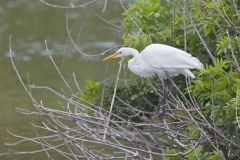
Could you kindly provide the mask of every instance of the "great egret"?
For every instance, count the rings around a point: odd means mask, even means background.
[[[167,45],[159,44],[149,44],[140,54],[137,50],[133,48],[125,47],[120,48],[117,52],[103,59],[103,61],[111,60],[111,59],[119,57],[124,57],[130,55],[134,57],[128,61],[128,67],[130,71],[139,76],[144,77],[148,77],[152,76],[156,74],[161,78],[165,79],[176,76],[180,74],[182,74],[188,77],[195,78],[194,74],[189,70],[192,69],[202,69],[203,65],[199,60],[188,53],[179,49]]]

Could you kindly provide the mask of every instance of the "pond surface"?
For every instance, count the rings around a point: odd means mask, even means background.
[[[24,82],[28,82],[40,85],[47,85],[57,89],[63,87],[63,83],[60,79],[49,58],[45,48],[44,41],[47,40],[48,47],[56,62],[65,76],[70,78],[73,71],[76,75],[80,85],[84,85],[85,80],[89,80],[100,81],[104,79],[104,75],[107,65],[101,62],[101,57],[94,57],[84,56],[75,49],[68,37],[66,26],[67,21],[73,39],[79,48],[83,51],[91,55],[98,54],[115,45],[121,44],[122,29],[120,28],[121,24],[121,15],[123,10],[118,0],[109,0],[103,13],[105,0],[97,0],[97,2],[83,8],[78,8],[69,10],[50,7],[45,5],[39,1],[21,0],[1,0],[0,3],[0,98],[0,152],[32,150],[31,144],[20,144],[19,147],[11,147],[3,145],[6,142],[13,142],[17,139],[7,133],[7,129],[22,136],[34,136],[33,131],[29,124],[29,117],[20,114],[16,112],[16,107],[31,109],[31,102],[17,78],[10,61],[8,52],[10,34],[12,38],[12,48],[15,52],[14,57],[15,62]],[[46,158],[43,152],[42,154],[0,157],[0,159],[10,159],[21,160],[32,159],[37,160]],[[64,0],[47,1],[57,4],[66,4]],[[45,101],[51,102],[55,99],[45,98],[49,96],[44,93]],[[102,17],[114,25],[106,23],[101,17]],[[109,74],[115,72],[116,69],[110,70]],[[76,3],[82,1],[71,0]]]

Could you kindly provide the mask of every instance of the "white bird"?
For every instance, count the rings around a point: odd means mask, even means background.
[[[128,56],[130,55],[134,57],[128,61],[128,67],[130,71],[139,76],[144,77],[148,77],[153,76],[156,74],[161,78],[166,79],[172,77],[177,76],[180,74],[182,74],[188,77],[195,78],[194,74],[189,70],[192,69],[202,69],[203,65],[199,60],[188,53],[179,49],[167,45],[159,44],[150,44],[140,53],[135,49],[134,48],[124,47],[120,48],[117,52],[103,59],[103,61],[106,61],[115,58]]]

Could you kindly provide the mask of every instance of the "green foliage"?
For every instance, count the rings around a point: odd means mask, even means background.
[[[184,8],[181,0],[175,0],[175,8],[172,2],[170,3],[165,0],[139,0],[132,4],[124,14],[124,26],[125,32],[123,37],[125,45],[141,50],[147,45],[151,43],[161,43],[174,45],[179,48],[183,48],[184,40],[183,20],[186,19],[187,51],[198,57],[205,63],[210,61],[208,55],[193,26],[194,24],[213,55],[220,59],[206,65],[205,69],[201,70],[191,86],[190,91],[196,98],[202,107],[204,115],[215,125],[222,130],[228,138],[240,145],[239,126],[239,94],[240,78],[236,68],[232,65],[233,53],[239,62],[240,57],[239,50],[240,43],[239,34],[239,19],[238,14],[233,4],[229,1],[216,0],[214,1],[191,1],[187,5],[187,10],[190,14],[183,16],[183,11],[179,8]],[[220,159],[218,154],[213,150],[208,152],[208,158],[203,156],[202,159]],[[239,147],[229,151],[230,158],[233,159],[239,154]],[[201,149],[196,149],[207,154],[208,151]],[[190,136],[198,133],[189,132]],[[226,147],[222,149],[226,151]],[[237,2],[235,5],[239,5]]]
[[[92,103],[96,104],[98,101],[100,97],[101,93],[101,86],[98,82],[90,81],[92,80],[87,80],[83,88],[82,88],[84,92],[84,93],[80,95],[80,97],[89,102]]]
[[[172,157],[168,156],[164,156],[163,159],[164,160],[181,160],[182,156],[178,155],[174,156],[170,156]],[[177,151],[172,149],[173,150],[169,150],[165,153],[168,154],[172,154],[170,155],[177,154]]]
[[[190,14],[191,12],[192,22],[187,14],[185,17],[186,23],[188,51],[194,55],[200,57],[202,61],[208,62],[206,51],[201,42],[199,44],[199,38],[197,35],[192,23],[197,27],[207,46],[211,48],[213,55],[226,58],[231,59],[231,47],[236,55],[240,56],[235,48],[238,48],[239,40],[239,30],[236,26],[239,24],[236,11],[233,8],[232,4],[228,1],[216,0],[216,4],[212,1],[191,1],[187,7]],[[150,43],[158,43],[171,44],[183,49],[184,39],[183,21],[184,17],[181,10],[178,7],[183,8],[183,4],[181,0],[175,0],[175,10],[173,4],[168,2],[165,0],[139,0],[131,5],[124,14],[124,43],[127,45],[141,50]],[[230,30],[227,33],[226,30]]]
[[[226,71],[230,66],[230,61],[222,61],[218,60],[214,62],[214,66],[209,66],[207,65],[205,69],[201,70],[197,78],[199,79],[193,80],[193,84],[190,90],[198,99],[201,103],[202,106],[204,106],[203,110],[205,114],[209,117],[213,117],[216,124],[221,126],[228,122],[232,123],[234,121],[236,113],[235,112],[235,108],[240,106],[236,106],[230,105],[235,101],[238,96],[237,92],[240,84],[240,79],[239,74],[233,71]]]
[[[237,55],[238,58],[240,58],[239,54],[239,50],[234,50],[234,48],[238,48],[237,47],[240,42],[240,40],[239,36],[232,36],[228,38],[227,36],[225,36],[221,37],[218,41],[216,51],[217,55],[222,55],[222,57],[226,58],[230,55],[227,55],[232,52],[236,55]]]
[[[201,104],[203,112],[206,117],[210,118],[213,123],[219,128],[223,131],[224,135],[236,143],[240,144],[239,125],[238,118],[240,117],[240,113],[238,111],[240,108],[239,94],[240,78],[239,74],[234,71],[229,69],[230,67],[230,62],[228,61],[216,60],[213,66],[207,65],[205,69],[201,70],[197,78],[199,79],[193,80],[193,84],[190,89],[190,90],[197,98]],[[240,153],[238,148],[231,150],[230,152],[233,157]]]
[[[124,41],[126,45],[136,48],[140,50],[144,48],[144,46],[145,46],[153,42],[170,42],[171,40],[171,32],[172,16],[171,4],[169,3],[165,3],[163,4],[159,3],[159,0],[151,0],[147,1],[145,0],[141,0],[134,3],[133,3],[131,7],[124,13],[124,27],[125,31],[124,36]]]
[[[192,151],[191,153],[187,155],[187,158],[190,160],[199,160],[197,159],[204,160],[220,160],[221,158],[221,156],[219,152],[208,150],[210,149],[204,149],[204,147],[200,145],[201,146],[199,146]]]
[[[124,44],[126,44],[128,46],[134,46],[134,48],[139,48],[137,49],[141,50],[145,48],[143,47],[149,44],[150,44],[149,38],[147,34],[146,34],[132,33],[134,34],[130,34],[126,35],[125,39],[124,40]]]
[[[146,113],[142,113],[141,111],[146,112],[153,112],[155,108],[154,109],[154,105],[157,105],[159,101],[159,97],[151,88],[148,83],[146,83],[143,79],[139,78],[138,79],[128,86],[129,87],[123,86],[118,86],[117,90],[116,91],[117,98],[115,100],[114,106],[112,112],[113,113],[127,120],[137,122],[141,121],[139,117],[146,117],[151,118],[150,114]],[[84,89],[84,94],[81,95],[81,98],[96,105],[99,105],[102,93],[102,87],[99,83],[91,81],[87,81],[83,89]],[[104,85],[103,106],[104,109],[109,110],[110,108],[112,98],[114,90],[114,83],[110,81]],[[148,101],[150,98],[151,102]],[[139,111],[139,114],[135,114],[138,113]]]
[[[207,149],[200,145],[196,148],[192,150],[191,151],[188,155],[186,155],[185,159],[192,160],[220,160],[221,158],[221,153]],[[164,160],[182,160],[183,158],[183,156],[179,155],[177,155],[173,157],[167,157],[169,156],[164,157]],[[165,154],[175,154],[177,153],[176,150],[170,150]],[[190,147],[186,147],[187,151],[188,150],[192,149]]]
[[[233,4],[228,1],[216,0],[215,2],[213,1],[206,1],[202,2],[198,1],[194,1],[189,9],[192,14],[194,22],[197,24],[197,27],[205,40],[207,44],[211,49],[214,55],[216,55],[222,58],[231,59],[231,55],[230,46],[231,45],[233,50],[234,50],[234,52],[239,52],[236,50],[238,47],[237,42],[239,31],[237,31],[237,25],[239,25],[237,14],[236,10],[232,9],[234,8]]]
[[[205,64],[205,69],[196,72],[198,77],[192,81],[191,87],[187,89],[197,100],[206,119],[224,134],[231,141],[240,146],[240,101],[239,94],[240,78],[239,73],[232,61],[235,55],[238,62],[240,59],[240,37],[239,16],[235,9],[239,10],[240,4],[236,3],[236,8],[231,1],[216,0],[214,1],[190,1],[187,5],[187,10],[189,14],[183,16],[183,5],[182,0],[175,0],[175,6],[167,0],[138,0],[130,5],[124,14],[123,26],[124,30],[123,40],[125,45],[141,50],[150,43],[158,43],[169,44],[178,48],[183,48],[184,44],[184,36],[183,21],[186,20],[187,47],[187,51],[199,58]],[[158,97],[152,89],[144,80],[139,79],[127,87],[121,86],[117,88],[117,96],[113,112],[123,118],[136,122],[142,121],[138,116],[131,116],[135,114],[130,106],[146,112],[152,112],[154,109],[153,105],[158,103]],[[240,154],[240,148],[235,146],[233,147],[224,139],[213,139],[220,144],[221,152],[217,151],[208,144],[202,144],[189,154],[183,158],[193,160],[198,159],[219,160],[223,153],[228,155],[228,159],[237,159]],[[96,92],[89,90],[86,94],[85,98],[95,103],[99,102],[100,96],[100,90],[95,83],[89,83],[86,88],[97,88]],[[108,111],[114,88],[114,83],[107,83],[106,88],[103,105]],[[196,137],[200,136],[194,125],[189,125],[184,132],[191,137]],[[194,27],[196,27],[210,51],[216,59],[214,62],[210,59],[207,52]],[[174,157],[164,157],[164,160],[181,160],[183,156],[178,155]],[[165,154],[176,154],[178,150],[172,149]],[[206,128],[207,132],[214,137],[214,133],[210,128]],[[141,112],[141,117],[151,118],[150,115]],[[178,86],[184,86],[182,82],[178,81]],[[190,148],[185,149],[190,151]]]
[[[233,77],[237,76],[235,72],[226,72],[225,69],[229,67],[230,62],[229,61],[225,61],[223,62],[219,60],[218,60],[216,61],[215,61],[213,66],[211,65],[206,65],[205,69],[201,70],[198,75],[198,79],[197,79],[193,81],[193,85],[190,89],[190,91],[194,93],[200,99],[198,100],[202,102],[202,106],[203,105],[209,104],[212,99],[212,103],[214,101],[213,105],[217,105],[222,104],[228,102],[230,97],[231,98],[234,94],[233,93],[235,89],[233,85],[232,86],[233,81]]]

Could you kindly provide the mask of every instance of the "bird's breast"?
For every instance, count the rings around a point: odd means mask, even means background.
[[[144,77],[149,77],[154,75],[155,73],[149,70],[148,71],[148,67],[142,63],[137,61],[136,59],[132,59],[128,61],[128,67],[131,72],[139,76]]]

